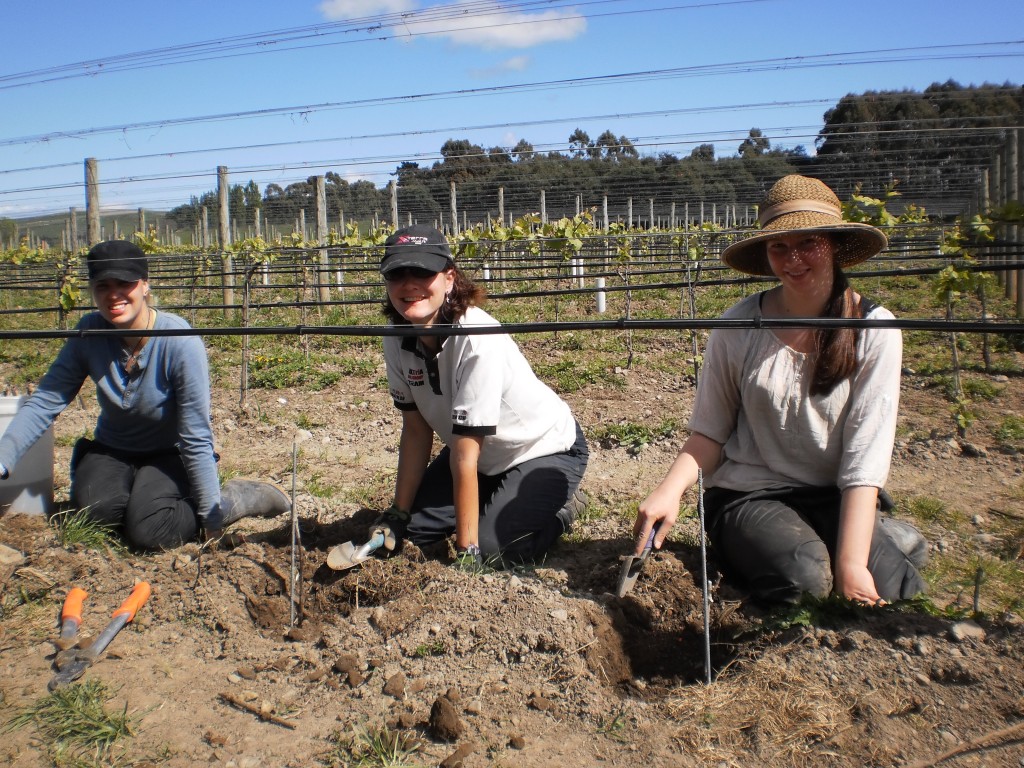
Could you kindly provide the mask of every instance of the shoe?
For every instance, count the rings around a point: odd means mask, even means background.
[[[566,533],[570,531],[575,520],[586,511],[589,505],[589,497],[583,492],[577,489],[566,503],[555,515],[563,522],[563,532]]]
[[[904,521],[889,517],[882,517],[881,522],[881,528],[919,571],[928,563],[929,546],[925,536],[913,525]]]
[[[240,519],[247,517],[274,517],[290,511],[291,507],[290,497],[274,485],[265,482],[237,479],[233,479],[224,483],[221,493],[222,527],[226,527]]]

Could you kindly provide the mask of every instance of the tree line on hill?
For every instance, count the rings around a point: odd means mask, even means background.
[[[779,149],[757,128],[752,128],[733,157],[717,157],[713,144],[701,144],[682,157],[666,152],[651,156],[641,155],[629,138],[606,130],[594,139],[579,127],[568,138],[567,151],[538,152],[525,138],[511,148],[480,146],[466,139],[448,139],[440,149],[441,159],[428,167],[403,161],[394,173],[401,217],[410,214],[420,221],[443,220],[450,207],[451,183],[456,184],[459,211],[467,211],[472,222],[497,214],[497,190],[502,187],[504,210],[520,214],[538,210],[538,190],[544,190],[549,213],[571,215],[581,199],[587,207],[606,197],[619,210],[628,196],[666,200],[750,202],[758,200],[778,177],[795,171],[821,178],[845,198],[858,186],[864,194],[880,194],[895,184],[933,194],[956,192],[977,168],[987,165],[1005,127],[1020,125],[1024,114],[1024,87],[1012,84],[963,86],[951,80],[923,90],[875,91],[847,95],[825,113],[813,156],[802,147]],[[289,226],[304,212],[309,222],[314,215],[314,177],[282,187],[271,183],[262,192],[254,182],[229,187],[229,213],[234,222],[251,225],[258,210],[269,224]],[[342,214],[349,220],[389,219],[391,209],[390,192],[367,181],[349,182],[335,172],[325,174],[328,217],[333,227]],[[217,192],[209,191],[170,211],[167,216],[180,228],[195,228],[205,205],[210,227],[217,226]]]

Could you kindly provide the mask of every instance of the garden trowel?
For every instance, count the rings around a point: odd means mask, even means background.
[[[327,564],[332,570],[345,570],[356,566],[371,557],[376,550],[385,545],[386,535],[384,530],[378,529],[370,539],[363,545],[357,546],[351,541],[333,547],[328,553]]]
[[[616,593],[619,598],[623,597],[632,589],[652,550],[655,536],[660,526],[660,520],[653,527],[640,555],[629,555],[619,556],[622,563]]]

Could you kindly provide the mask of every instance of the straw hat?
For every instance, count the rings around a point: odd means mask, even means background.
[[[869,225],[843,221],[840,200],[830,188],[819,180],[797,175],[788,175],[776,182],[759,208],[758,219],[760,231],[727,247],[720,258],[729,266],[744,273],[761,276],[774,276],[768,261],[765,244],[767,240],[801,231],[825,232],[831,235],[836,245],[835,258],[839,266],[844,268],[863,262],[883,250],[887,244],[887,237],[878,229]]]

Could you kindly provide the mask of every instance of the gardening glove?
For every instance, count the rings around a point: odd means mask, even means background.
[[[470,545],[465,548],[459,548],[456,552],[455,559],[453,563],[453,567],[464,572],[474,574],[478,574],[483,572],[485,568],[480,550],[477,545]]]
[[[398,508],[394,502],[388,509],[383,512],[370,528],[369,537],[371,539],[378,535],[384,535],[384,547],[389,551],[394,551],[402,534],[411,518],[410,512]]]
[[[9,472],[7,468],[0,462],[0,480],[5,480],[9,478]]]

